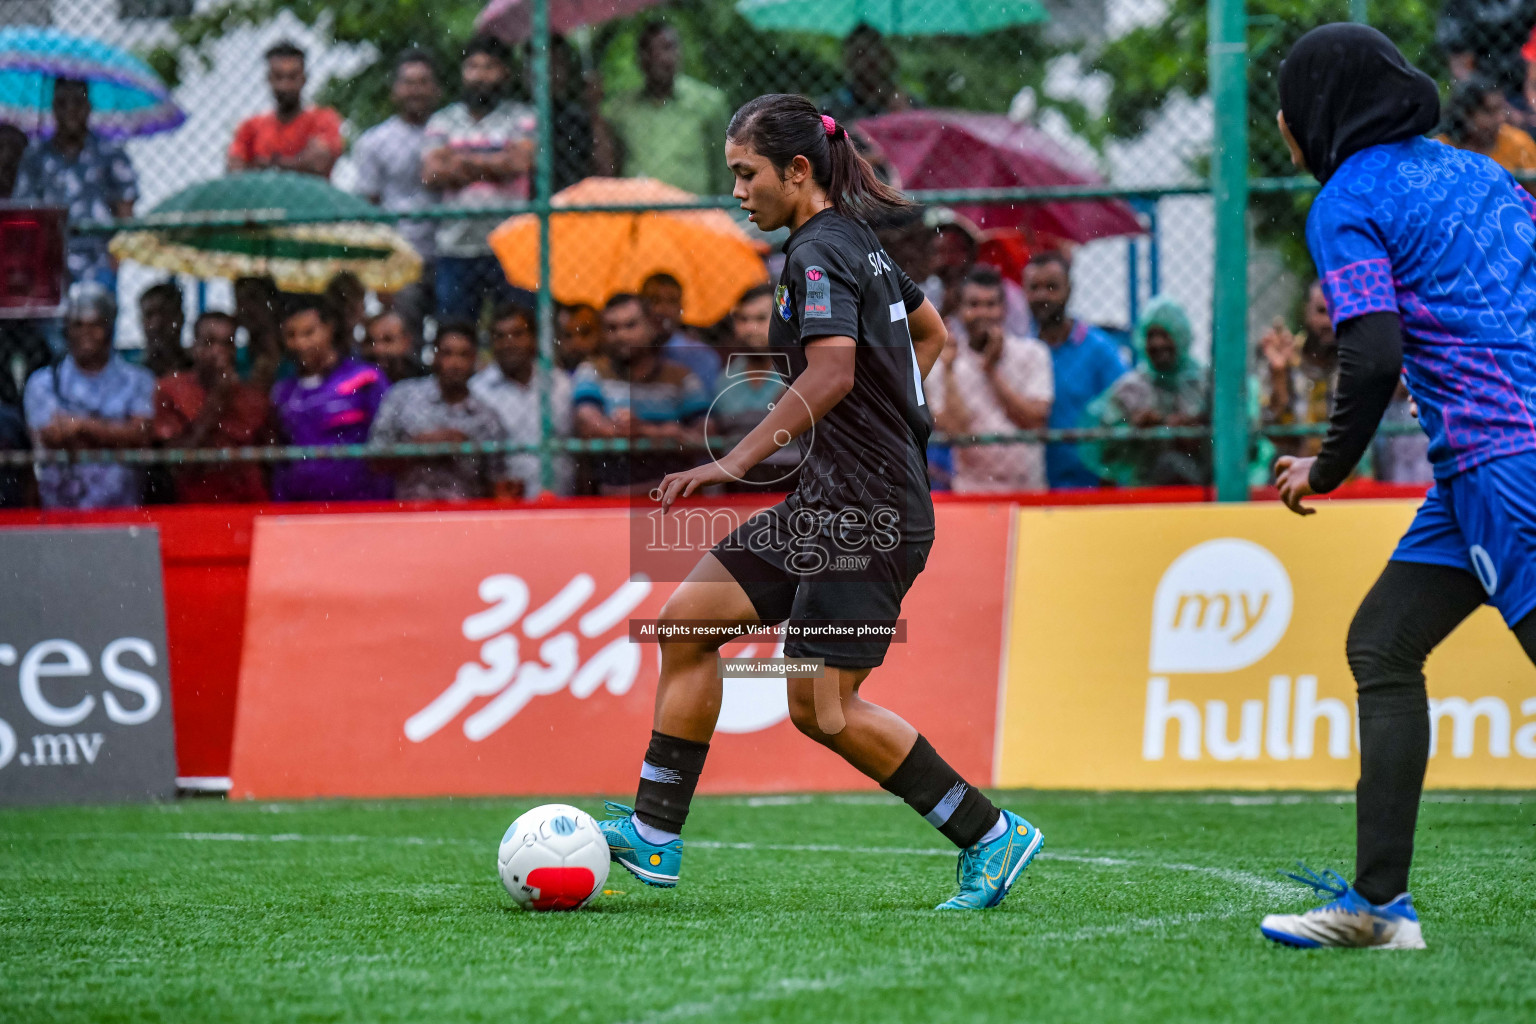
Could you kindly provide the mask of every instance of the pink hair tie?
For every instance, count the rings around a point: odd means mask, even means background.
[[[835,134],[837,129],[837,124],[834,118],[829,115],[822,114],[821,120],[827,135],[831,136]]]

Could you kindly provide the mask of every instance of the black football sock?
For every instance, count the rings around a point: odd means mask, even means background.
[[[1481,584],[1471,572],[1450,567],[1392,561],[1362,603],[1349,629],[1346,652],[1359,691],[1358,718],[1361,772],[1357,788],[1357,855],[1354,888],[1375,905],[1385,903],[1408,889],[1416,820],[1429,749],[1430,727],[1423,665],[1429,653],[1487,598]]]
[[[653,730],[652,737],[643,762],[636,800],[635,816],[642,824],[670,833],[680,833],[686,820],[693,795],[710,745],[668,735]]]
[[[969,785],[937,753],[926,739],[919,735],[912,749],[894,773],[882,784],[882,788],[901,798],[957,846],[963,849],[976,843],[998,820],[1000,812],[981,791]]]

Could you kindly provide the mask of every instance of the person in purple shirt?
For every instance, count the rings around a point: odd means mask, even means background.
[[[272,390],[272,405],[279,430],[286,444],[315,446],[365,444],[389,382],[380,369],[343,353],[337,342],[344,340],[340,315],[320,296],[299,296],[285,311],[281,326],[285,348],[298,368],[298,377],[279,381]],[[272,493],[276,501],[333,501],[390,499],[394,494],[391,479],[375,472],[363,460],[315,459],[281,463],[273,474]]]

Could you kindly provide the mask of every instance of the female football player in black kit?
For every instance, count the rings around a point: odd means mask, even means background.
[[[877,179],[842,127],[798,95],[761,95],[737,111],[728,128],[724,154],[735,179],[734,195],[762,231],[790,227],[771,329],[772,347],[789,354],[792,382],[762,422],[724,456],[663,480],[656,495],[664,509],[703,487],[736,479],[798,437],[803,461],[797,490],[778,505],[755,514],[705,556],[666,602],[662,622],[723,621],[747,627],[792,621],[812,632],[819,622],[895,623],[903,596],[924,566],[935,534],[924,452],[933,423],[920,384],[947,342],[943,318],[885,253],[866,220],[905,207],[906,199]],[[889,637],[853,640],[791,635],[784,645],[786,659],[822,659],[825,676],[788,679],[789,715],[798,728],[900,797],[960,848],[959,892],[939,909],[979,909],[996,906],[1042,846],[1041,832],[1019,815],[998,808],[947,764],[912,725],[861,696],[859,687],[886,655]],[[652,737],[641,768],[636,808],[610,803],[610,820],[601,823],[613,858],[646,883],[670,888],[679,880],[682,829],[722,704],[716,653],[724,640],[664,640]]]

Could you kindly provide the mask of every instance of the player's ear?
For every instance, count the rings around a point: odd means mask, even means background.
[[[786,180],[798,186],[805,184],[812,176],[812,169],[808,159],[803,155],[797,154],[791,161],[787,169]]]

